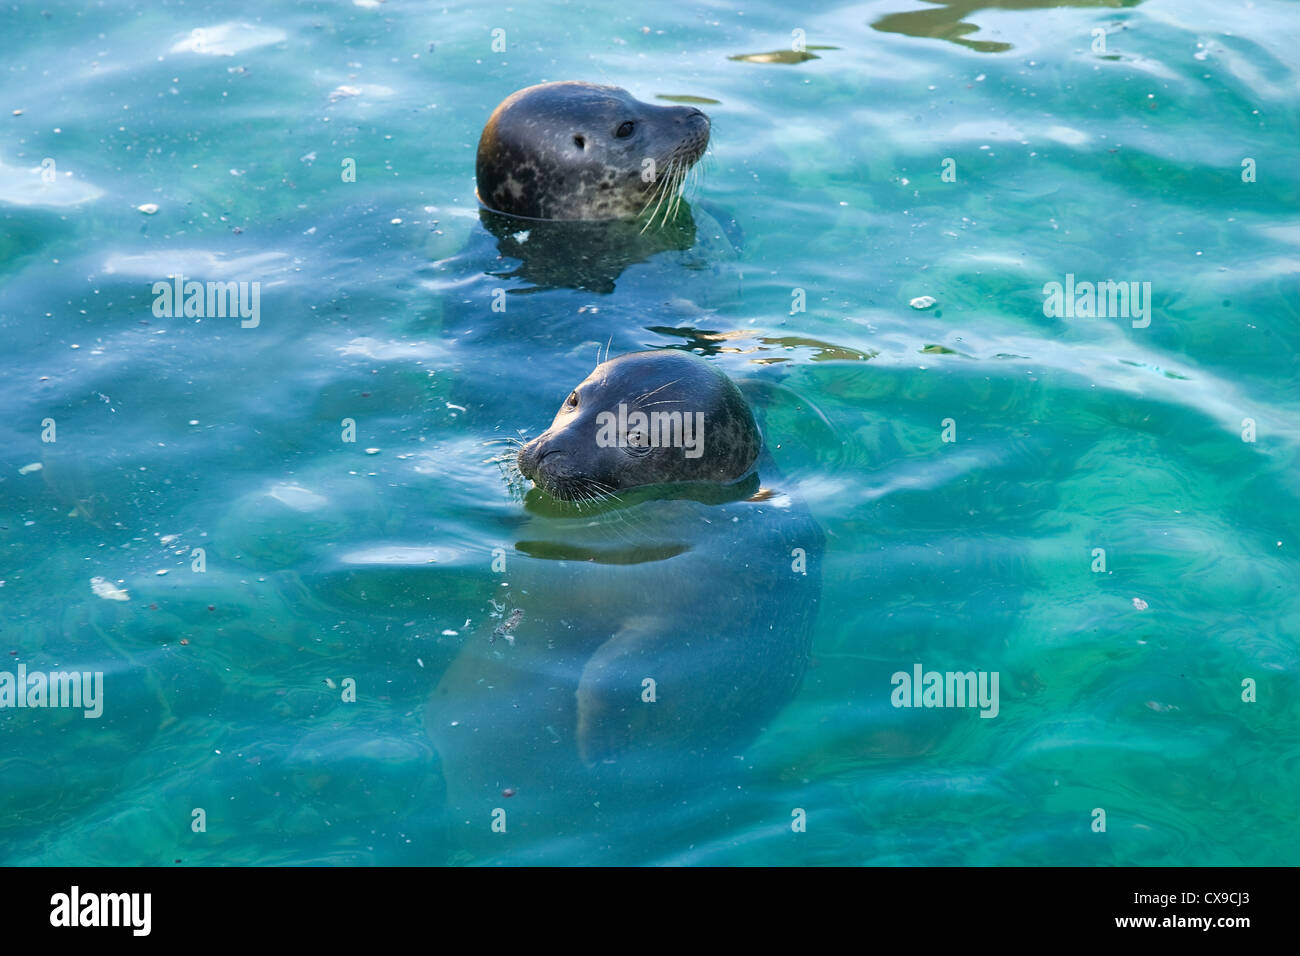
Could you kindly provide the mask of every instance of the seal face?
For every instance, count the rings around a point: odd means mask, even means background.
[[[631,219],[646,211],[671,208],[686,174],[703,154],[709,140],[710,120],[700,109],[682,106],[661,106],[643,103],[621,88],[577,82],[556,82],[524,88],[507,97],[490,116],[479,141],[476,169],[478,198],[488,209],[509,215],[546,220],[594,220]]]
[[[761,448],[761,437],[749,405],[733,382],[705,359],[677,349],[630,353],[602,363],[566,398],[550,427],[519,450],[517,460],[521,473],[555,498],[571,501],[598,499],[631,487],[682,482],[733,482],[750,474]]]

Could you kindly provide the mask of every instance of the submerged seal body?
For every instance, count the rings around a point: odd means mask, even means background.
[[[677,800],[712,775],[736,766],[733,756],[790,701],[806,669],[819,597],[823,533],[793,493],[760,488],[759,470],[771,471],[752,412],[734,383],[710,362],[685,351],[662,350],[625,355],[600,364],[565,400],[549,428],[518,451],[518,467],[536,486],[525,498],[526,519],[517,524],[497,592],[501,624],[470,635],[426,703],[425,720],[446,780],[450,823],[461,841],[506,850],[491,834],[492,813],[504,808],[529,838],[603,839],[605,833],[624,839],[649,820],[648,799]],[[509,841],[513,860],[529,859],[521,843]],[[630,851],[644,855],[655,843],[649,838]]]
[[[688,170],[703,155],[709,139],[709,117],[694,107],[643,104],[621,88],[577,82],[557,82],[528,87],[509,96],[495,109],[482,132],[477,153],[476,173],[478,199],[491,210],[513,216],[546,220],[602,220],[629,219],[672,206]]]

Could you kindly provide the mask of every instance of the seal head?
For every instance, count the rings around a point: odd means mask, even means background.
[[[565,400],[550,427],[519,450],[517,460],[521,473],[554,498],[571,501],[594,499],[634,487],[682,482],[732,483],[750,474],[761,450],[761,437],[750,408],[734,382],[706,360],[682,350],[658,350],[626,354],[601,363]]]
[[[544,220],[600,220],[633,219],[646,210],[672,206],[686,174],[703,154],[709,141],[710,121],[701,110],[683,106],[661,106],[643,103],[621,88],[577,82],[557,82],[528,87],[509,96],[496,108],[482,132],[477,153],[477,195],[486,208],[509,215]]]

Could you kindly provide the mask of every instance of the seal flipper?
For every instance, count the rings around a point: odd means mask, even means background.
[[[589,767],[613,757],[633,743],[645,737],[649,722],[649,713],[641,698],[642,680],[655,675],[646,672],[652,669],[647,652],[663,622],[653,618],[642,618],[626,624],[596,650],[583,669],[575,694],[577,705],[576,740],[579,757]]]
[[[583,668],[576,692],[575,741],[579,758],[589,768],[627,753],[661,767],[664,760],[696,759],[733,745],[752,731],[756,720],[766,720],[792,694],[802,672],[807,649],[802,638],[793,640],[756,620],[742,619],[720,604],[710,612],[671,619],[656,614],[631,620],[592,654]],[[707,607],[708,595],[684,593],[684,606]]]

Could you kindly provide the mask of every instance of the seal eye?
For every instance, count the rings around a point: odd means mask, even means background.
[[[619,138],[625,138],[632,135],[635,127],[633,121],[624,121],[618,128],[615,135]]]
[[[578,395],[576,391],[573,391],[567,399],[565,403],[565,407],[571,409],[578,407]]]
[[[574,144],[580,149],[585,149],[585,140],[583,136],[579,135],[574,135],[573,140]]]
[[[626,444],[631,454],[640,455],[647,453],[650,449],[651,445],[649,436],[646,432],[638,430],[628,434]]]

